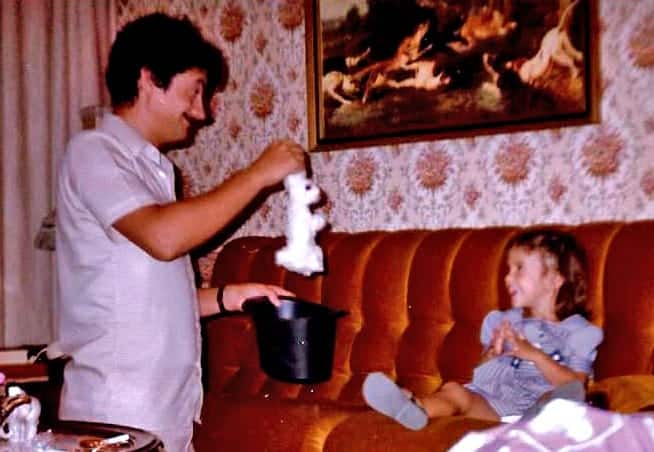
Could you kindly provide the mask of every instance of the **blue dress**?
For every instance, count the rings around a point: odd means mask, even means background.
[[[485,350],[489,347],[493,332],[505,319],[532,344],[561,364],[577,372],[592,374],[592,366],[596,356],[598,346],[603,338],[602,330],[593,325],[580,315],[573,315],[559,322],[523,317],[523,309],[513,309],[506,311],[492,311],[484,319],[481,330],[481,341]],[[511,415],[521,415],[545,393],[553,388],[533,362],[503,355],[491,359],[475,368],[472,382],[464,386],[470,390],[482,396],[494,409],[500,417]]]

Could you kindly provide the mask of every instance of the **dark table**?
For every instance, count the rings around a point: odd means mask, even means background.
[[[48,430],[40,432],[37,439],[41,442],[47,441],[50,448],[54,450],[82,452],[137,452],[161,452],[165,451],[162,441],[151,433],[142,430],[124,426],[107,424],[71,421],[56,421]],[[128,444],[107,446],[94,449],[100,440],[113,437],[122,434],[129,434],[130,440]],[[0,439],[0,452],[11,449],[6,441]]]
[[[101,448],[102,451],[127,451],[134,452],[139,451],[148,452],[155,451],[160,452],[164,451],[163,444],[161,440],[153,434],[146,431],[130,427],[116,425],[95,423],[67,421],[59,421],[54,423],[51,429],[58,449],[60,448],[58,442],[65,444],[69,444],[74,449],[75,447],[85,449],[80,447],[80,440],[86,440],[81,445],[89,445],[93,439],[101,439],[108,438],[127,433],[131,439],[130,444],[119,447],[109,448]]]

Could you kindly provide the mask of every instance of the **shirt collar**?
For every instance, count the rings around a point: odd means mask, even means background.
[[[162,163],[162,154],[156,147],[149,142],[135,129],[127,123],[120,117],[113,114],[109,113],[104,115],[101,123],[99,129],[113,136],[118,140],[123,143],[130,152],[135,155],[142,153],[149,159],[159,165]]]

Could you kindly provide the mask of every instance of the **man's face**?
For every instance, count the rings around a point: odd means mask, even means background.
[[[176,75],[172,78],[167,89],[157,87],[150,110],[156,122],[157,145],[164,145],[186,141],[190,138],[189,134],[197,128],[198,124],[206,119],[203,101],[204,90],[206,83],[206,72],[197,68],[193,68]]]

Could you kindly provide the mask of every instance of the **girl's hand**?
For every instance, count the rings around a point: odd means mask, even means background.
[[[496,355],[500,355],[505,354],[506,350],[511,346],[507,342],[507,338],[509,337],[509,333],[513,331],[511,324],[508,320],[503,320],[500,324],[493,332],[491,340],[492,347]]]
[[[505,354],[526,360],[534,361],[535,356],[540,353],[539,349],[535,347],[520,333],[511,328],[510,328],[505,331],[505,341],[509,346],[509,350]]]
[[[482,352],[481,361],[480,359],[479,365],[480,365],[488,361],[497,357],[498,355],[496,354],[494,349],[492,345],[486,349]]]
[[[493,331],[490,343],[490,348],[495,356],[499,356],[503,353],[503,349],[505,337],[506,336],[505,332],[508,322],[503,320]]]

